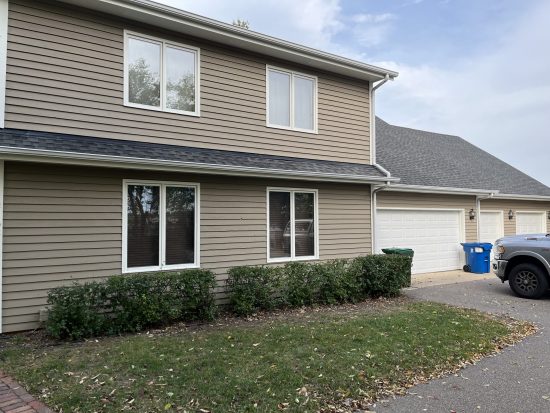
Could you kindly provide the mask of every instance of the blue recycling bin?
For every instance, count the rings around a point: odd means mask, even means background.
[[[480,274],[489,273],[491,268],[490,255],[492,248],[492,243],[462,243],[463,248],[466,256],[466,260],[467,264],[463,267],[464,271]]]

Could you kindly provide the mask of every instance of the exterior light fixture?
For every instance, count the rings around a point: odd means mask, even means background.
[[[510,221],[511,220],[514,218],[514,213],[511,208],[508,213],[508,217]]]
[[[550,211],[547,211],[547,216],[550,221]]]
[[[476,216],[476,213],[474,209],[472,208],[469,212],[469,216],[470,220],[474,220]]]

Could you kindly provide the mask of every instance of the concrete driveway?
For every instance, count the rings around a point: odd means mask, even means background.
[[[539,332],[513,347],[508,348],[498,355],[484,359],[476,365],[467,367],[456,375],[439,379],[411,388],[408,395],[377,403],[372,409],[377,412],[400,412],[468,413],[472,412],[527,413],[550,412],[550,339],[548,331],[550,327],[550,296],[539,300],[526,300],[515,297],[510,290],[507,283],[503,284],[495,277],[476,281],[409,289],[404,293],[409,297],[420,300],[427,300],[476,309],[487,312],[505,314],[515,318],[532,321],[538,325]]]

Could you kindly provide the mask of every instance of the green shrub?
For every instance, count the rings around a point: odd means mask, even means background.
[[[50,290],[48,294],[48,302],[51,306],[48,313],[48,318],[46,326],[47,333],[56,338],[67,338],[75,340],[102,334],[107,328],[105,315],[103,309],[106,298],[106,292],[103,284],[97,283],[88,283],[75,287],[59,287]]]
[[[226,282],[229,296],[229,306],[231,311],[238,315],[249,315],[260,310],[269,310],[281,306],[281,301],[279,295],[281,276],[280,278],[281,271],[280,267],[258,266],[241,266],[232,268],[228,272],[228,278]]]
[[[48,302],[51,306],[46,326],[48,333],[57,338],[80,339],[96,335],[138,331],[152,326],[163,325],[176,321],[207,320],[215,318],[216,309],[213,293],[215,278],[213,272],[202,270],[189,270],[177,272],[132,274],[109,277],[106,282],[95,282],[67,287],[61,287],[51,290],[48,296]]]
[[[349,302],[356,302],[366,297],[365,296],[362,280],[361,273],[357,272],[357,268],[352,265],[353,261],[341,259],[318,264],[314,266],[318,278],[320,282],[319,298],[318,302],[322,304],[335,304]]]
[[[302,262],[295,262],[287,264],[281,268],[282,273],[281,280],[282,287],[281,289],[282,301],[287,305],[292,307],[307,306],[314,304],[318,301],[320,286],[319,274],[314,265]]]
[[[355,270],[361,274],[363,286],[366,295],[372,297],[386,296],[389,297],[398,295],[401,289],[409,285],[410,279],[412,259],[402,255],[370,255],[356,258],[353,266],[359,267]]]
[[[348,260],[341,259],[318,263],[293,262],[280,267],[257,266],[251,267],[235,267],[230,270],[227,282],[229,297],[229,306],[231,311],[238,315],[248,315],[260,310],[268,310],[278,307],[286,306],[293,307],[317,304],[333,304],[359,301],[368,297],[391,296],[397,295],[402,287],[407,286],[410,279],[411,259],[405,256],[393,255],[371,255]]]

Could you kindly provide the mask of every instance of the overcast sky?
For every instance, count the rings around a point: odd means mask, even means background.
[[[238,18],[248,20],[253,30],[398,71],[401,76],[378,90],[377,114],[392,124],[459,135],[550,186],[550,0],[262,0],[160,0],[167,4],[229,23]]]

